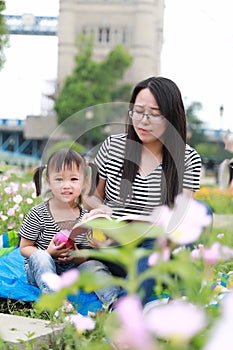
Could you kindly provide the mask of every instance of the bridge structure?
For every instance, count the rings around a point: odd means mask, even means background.
[[[58,22],[58,18],[54,16],[35,16],[29,13],[21,15],[4,15],[4,17],[7,27],[9,34],[14,35],[35,35],[52,36],[56,36],[57,34]]]
[[[0,162],[28,167],[37,165],[40,163],[43,151],[48,139],[49,135],[38,135],[35,129],[34,131],[35,136],[30,133],[29,138],[26,134],[27,117],[25,120],[19,119],[14,119],[2,118],[0,121]],[[9,35],[32,35],[53,36],[57,36],[58,17],[54,16],[35,16],[29,12],[21,15],[11,15],[5,14],[4,17]],[[40,117],[36,118],[41,121]],[[37,127],[38,129],[38,123],[36,123]],[[52,123],[54,128],[56,126]]]
[[[8,164],[18,165],[22,166],[31,167],[36,165],[40,163],[42,153],[48,139],[38,139],[34,138],[28,139],[25,138],[25,130],[26,120],[16,119],[0,119],[0,158],[1,162]]]

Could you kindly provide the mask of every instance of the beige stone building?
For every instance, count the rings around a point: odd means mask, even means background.
[[[94,60],[102,60],[111,49],[118,44],[122,44],[126,46],[133,58],[133,63],[125,75],[124,80],[133,84],[150,76],[160,74],[160,60],[163,41],[163,30],[164,0],[60,0],[59,26],[58,29],[58,86],[61,86],[67,75],[71,74],[74,67],[74,58],[77,53],[76,39],[80,33],[94,33],[95,40],[94,47]]]

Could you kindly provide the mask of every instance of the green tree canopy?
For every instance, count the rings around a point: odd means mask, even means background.
[[[187,118],[188,128],[190,131],[191,135],[189,143],[194,147],[198,144],[207,140],[207,137],[203,134],[201,129],[204,128],[205,124],[204,122],[200,120],[197,116],[197,112],[201,110],[203,105],[199,102],[192,102],[191,104],[186,107],[186,114]]]
[[[5,1],[0,1],[0,69],[2,68],[5,62],[5,59],[4,48],[8,46],[9,41],[9,37],[6,25],[4,18],[4,17],[1,12],[5,10]]]
[[[58,123],[60,124],[74,114],[88,107],[106,103],[118,100],[128,100],[131,89],[131,85],[127,84],[122,84],[121,80],[125,71],[130,65],[132,61],[132,58],[125,47],[121,45],[116,46],[107,56],[102,62],[96,62],[92,59],[93,45],[93,37],[81,36],[78,41],[79,52],[75,59],[76,63],[73,73],[67,77],[61,90],[55,102],[55,110],[58,116]]]

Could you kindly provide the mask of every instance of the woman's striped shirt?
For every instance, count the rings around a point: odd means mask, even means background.
[[[132,184],[132,198],[127,198],[124,206],[119,196],[120,191],[121,171],[123,163],[126,139],[126,135],[124,134],[110,136],[104,141],[95,159],[95,161],[99,169],[99,174],[102,179],[106,180],[105,191],[105,204],[111,207],[113,211],[113,217],[119,217],[132,214],[141,215],[148,215],[157,206],[161,205],[161,186],[162,166],[161,164],[145,177],[137,173],[134,181]],[[183,180],[183,188],[195,191],[200,189],[200,183],[201,161],[200,155],[193,148],[186,144],[185,153],[185,168]]]
[[[19,234],[24,238],[30,240],[35,241],[35,246],[39,249],[46,250],[50,242],[53,238],[56,233],[62,230],[67,222],[62,222],[60,223],[55,221],[49,209],[48,202],[42,202],[31,209],[26,216],[24,220],[20,229]],[[88,241],[85,234],[81,234],[76,237],[75,242],[79,248],[90,248]],[[72,226],[78,222],[80,222],[87,211],[80,207],[80,216],[76,220],[72,221]],[[65,228],[69,229],[68,227]]]

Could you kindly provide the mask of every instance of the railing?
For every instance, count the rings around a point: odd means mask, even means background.
[[[57,17],[47,16],[35,16],[32,14],[25,14],[21,15],[4,15],[4,19],[5,19],[9,34],[28,35],[46,35],[55,36],[57,35],[58,19]]]

